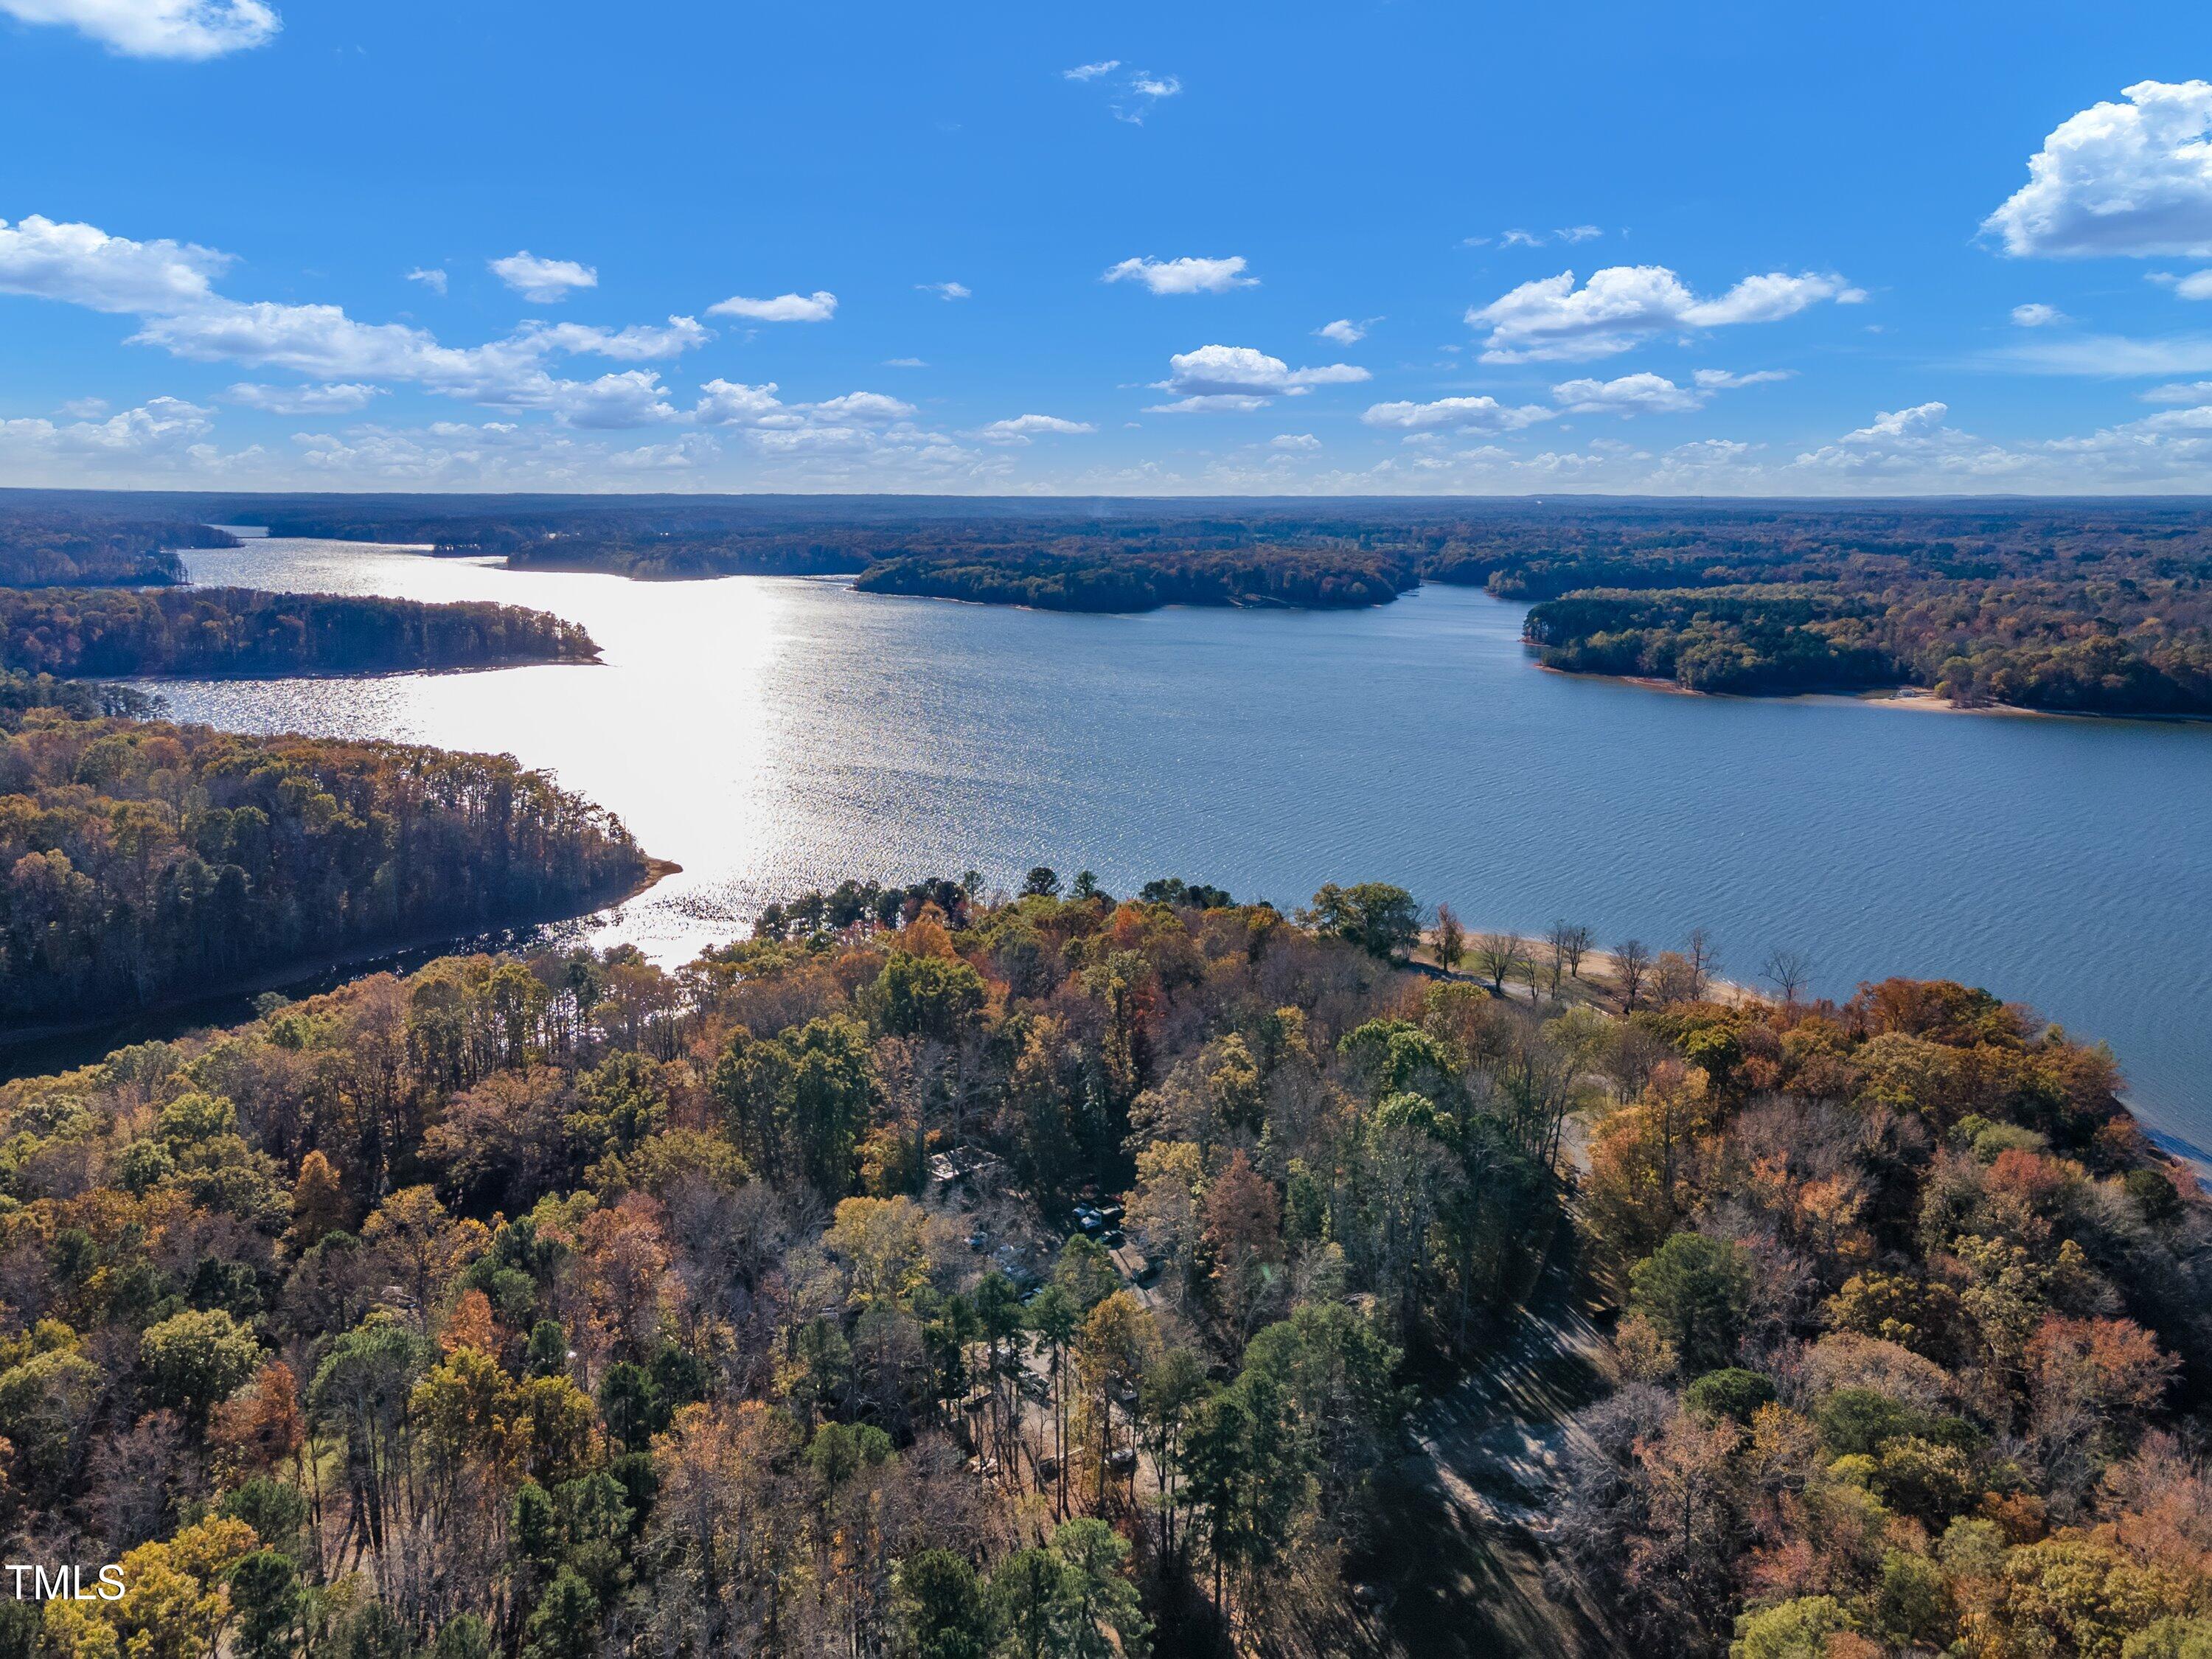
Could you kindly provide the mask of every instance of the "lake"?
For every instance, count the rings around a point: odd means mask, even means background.
[[[1559,916],[1665,949],[1701,925],[1718,941],[1723,969],[1747,981],[1778,945],[1810,953],[1822,994],[1891,974],[1958,977],[2021,1001],[2118,1051],[2145,1122],[2183,1151],[2212,1145],[2212,726],[1948,714],[1843,699],[1706,699],[1539,671],[1518,641],[1523,607],[1468,590],[1431,586],[1385,608],[1340,612],[1171,610],[1136,617],[1072,616],[855,593],[840,579],[735,578],[682,584],[528,571],[355,544],[271,539],[183,555],[198,582],[529,605],[585,624],[604,649],[604,664],[349,681],[161,683],[173,715],[234,728],[386,737],[513,754],[620,813],[646,848],[684,872],[590,926],[598,942],[630,939],[665,963],[739,933],[762,903],[851,875],[901,881],[974,868],[1009,886],[1032,864],[1090,870],[1116,893],[1170,873],[1293,906],[1325,881],[1389,880],[1454,906],[1470,925],[1535,933]]]

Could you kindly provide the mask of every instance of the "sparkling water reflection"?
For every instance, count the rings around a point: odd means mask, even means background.
[[[386,736],[515,754],[621,813],[645,846],[685,872],[595,927],[671,961],[732,933],[766,899],[855,873],[902,879],[974,866],[1004,882],[1034,863],[1091,867],[1114,890],[1173,872],[1290,904],[1327,879],[1389,878],[1478,922],[1535,930],[1561,914],[1663,946],[1703,924],[1741,977],[1778,944],[1808,950],[1823,993],[1891,972],[1956,975],[2022,1000],[2119,1050],[2145,1118],[2167,1134],[2212,1146],[2212,1040],[2202,1016],[2212,986],[2212,726],[1956,715],[1832,700],[1700,700],[1538,672],[1518,645],[1519,608],[1470,591],[1431,587],[1388,608],[1340,613],[1170,611],[1137,617],[1073,617],[855,594],[841,580],[740,578],[678,585],[504,569],[398,550],[276,539],[185,556],[198,581],[529,604],[585,623],[605,649],[605,664],[362,681],[163,684],[175,715],[239,728]]]

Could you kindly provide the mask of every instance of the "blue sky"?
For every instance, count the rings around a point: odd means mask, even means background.
[[[501,0],[0,0],[0,483],[196,487],[1348,493],[2173,491],[2212,489],[2212,15],[2199,5],[1520,6],[1428,3],[591,8]]]

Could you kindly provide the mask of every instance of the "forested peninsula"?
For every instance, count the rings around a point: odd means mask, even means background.
[[[125,515],[128,508],[105,509],[93,504],[107,498],[82,496],[50,503],[25,504],[0,495],[0,586],[27,587],[163,584],[184,581],[185,569],[173,550],[235,546],[236,539],[226,532],[186,519],[160,520]]]
[[[531,662],[579,662],[596,659],[598,649],[583,629],[545,612],[487,602],[428,602],[374,596],[272,593],[239,588],[190,586],[147,589],[0,589],[0,670],[58,677],[130,678],[144,676],[282,678],[491,667]]]
[[[1039,868],[1011,896],[971,875],[898,887],[855,881],[769,908],[752,935],[671,974],[628,950],[450,959],[265,1011],[251,1024],[0,1087],[0,1411],[11,1533],[125,1568],[122,1601],[0,1603],[9,1650],[577,1656],[617,1652],[994,1655],[1544,1651],[1701,1656],[2181,1656],[2212,1639],[2212,1479],[2197,1458],[2212,1346],[2212,1223],[2191,1178],[2151,1150],[2118,1103],[2113,1061],[1978,990],[1898,979],[1819,1002],[1779,957],[1771,1000],[1724,984],[1701,936],[1662,953],[1561,924],[1542,942],[1466,932],[1391,885],[1327,886],[1294,916],[1176,879],[1123,900]],[[1537,1286],[1566,1272],[1602,1309],[1571,1421],[1529,1419]],[[1510,1556],[1539,1563],[1505,1597],[1467,1593]]]
[[[586,909],[634,890],[647,875],[648,861],[617,820],[505,757],[458,754],[412,745],[291,737],[256,738],[104,714],[116,701],[96,689],[7,675],[0,686],[0,1027],[85,1026],[181,997],[203,997],[287,969],[331,963],[368,946],[459,936],[480,928]]]

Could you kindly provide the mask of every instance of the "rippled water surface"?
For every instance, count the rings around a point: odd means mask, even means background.
[[[685,870],[599,926],[670,961],[731,933],[764,901],[851,874],[902,879],[975,867],[1003,882],[1035,863],[1092,870],[1114,891],[1170,872],[1290,904],[1328,879],[1390,879],[1480,924],[1535,930],[1561,915],[1663,947],[1704,924],[1742,978],[1777,945],[1809,951],[1823,993],[1892,972],[1959,976],[2021,1000],[2118,1048],[2146,1120],[2169,1135],[2212,1146],[2212,726],[1948,714],[1836,700],[1698,699],[1538,672],[1517,643],[1522,606],[1436,586],[1380,610],[1334,613],[1173,610],[1136,617],[1073,617],[859,594],[837,580],[749,578],[659,585],[597,575],[525,573],[349,544],[269,540],[185,556],[198,581],[525,604],[583,623],[604,648],[605,664],[362,681],[163,684],[174,714],[234,727],[398,738],[514,754],[618,811],[647,849]]]

